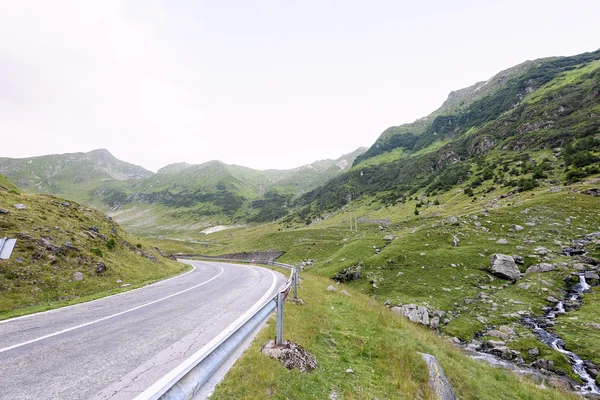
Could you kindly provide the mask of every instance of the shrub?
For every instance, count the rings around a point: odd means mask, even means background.
[[[93,254],[99,257],[103,257],[103,252],[98,248],[91,248],[90,251]]]

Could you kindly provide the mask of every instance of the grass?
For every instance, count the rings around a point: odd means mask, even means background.
[[[419,352],[431,354],[437,357],[457,397],[464,399],[564,399],[577,397],[552,389],[541,388],[526,378],[519,378],[506,371],[492,368],[469,358],[456,348],[427,329],[417,326],[398,316],[368,296],[348,287],[351,296],[325,290],[332,282],[326,278],[304,272],[299,295],[307,304],[304,308],[288,303],[285,308],[284,337],[299,343],[315,356],[319,364],[317,369],[307,374],[287,370],[277,361],[260,354],[259,347],[275,335],[274,321],[270,322],[217,388],[210,399],[262,399],[266,398],[285,399],[326,399],[335,391],[337,398],[352,399],[372,399],[376,398],[435,399],[428,385],[428,374]],[[345,373],[347,368],[353,369],[353,374]],[[336,286],[339,291],[344,286]]]
[[[22,195],[1,191],[0,196],[0,207],[9,210],[9,214],[0,214],[0,235],[19,239],[10,260],[0,261],[0,319],[41,311],[90,300],[128,290],[174,275],[186,270],[188,266],[160,256],[152,247],[125,232],[115,223],[98,212],[73,202],[67,207],[61,205],[62,200],[48,195]],[[101,261],[106,267],[106,271],[97,273],[96,268]],[[75,279],[75,272],[80,272],[84,278],[80,282]],[[19,210],[13,206],[18,203],[24,204],[27,209]],[[123,289],[122,284],[132,285]]]

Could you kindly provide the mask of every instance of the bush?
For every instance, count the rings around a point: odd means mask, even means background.
[[[114,238],[112,238],[107,241],[106,245],[109,250],[113,250],[115,248],[116,244],[116,242]]]
[[[99,257],[103,257],[103,252],[98,248],[91,248],[90,251],[93,254]]]

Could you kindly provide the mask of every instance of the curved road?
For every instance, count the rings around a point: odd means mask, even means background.
[[[190,262],[196,268],[189,273],[129,292],[73,306],[0,322],[0,399],[131,399],[153,384],[211,340],[267,294],[274,294],[286,278],[281,274],[260,267],[210,262]]]

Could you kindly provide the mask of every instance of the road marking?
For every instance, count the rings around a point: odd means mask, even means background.
[[[201,283],[181,291],[174,293],[170,295],[135,307],[115,314],[82,324],[69,328],[63,330],[21,343],[0,349],[0,353],[1,353],[36,342],[87,326],[113,318],[151,305],[165,300],[197,288],[210,282],[216,279],[224,272],[223,268],[217,265],[221,270],[217,275],[210,279]]]
[[[189,271],[187,271],[179,275],[146,285],[132,290],[126,291],[112,295],[103,297],[93,300],[85,302],[62,307],[57,308],[45,311],[34,313],[12,318],[1,320],[0,324],[6,323],[39,315],[44,314],[56,312],[75,307],[82,306],[101,301],[132,293],[149,287],[156,286],[168,281],[175,279],[180,278],[191,273],[195,271],[196,266],[192,265],[194,267]],[[191,264],[179,260],[177,261],[181,262],[185,264],[191,265]]]
[[[165,387],[169,388],[182,377],[199,363],[205,357],[216,348],[234,332],[251,316],[266,304],[268,299],[273,297],[273,290],[277,283],[277,277],[273,271],[269,269],[258,267],[266,270],[270,272],[273,278],[272,284],[267,292],[248,310],[208,343],[199,350],[176,367],[162,378],[133,399],[136,400],[142,400],[155,399],[166,392]],[[242,267],[251,268],[245,265],[237,265]]]

